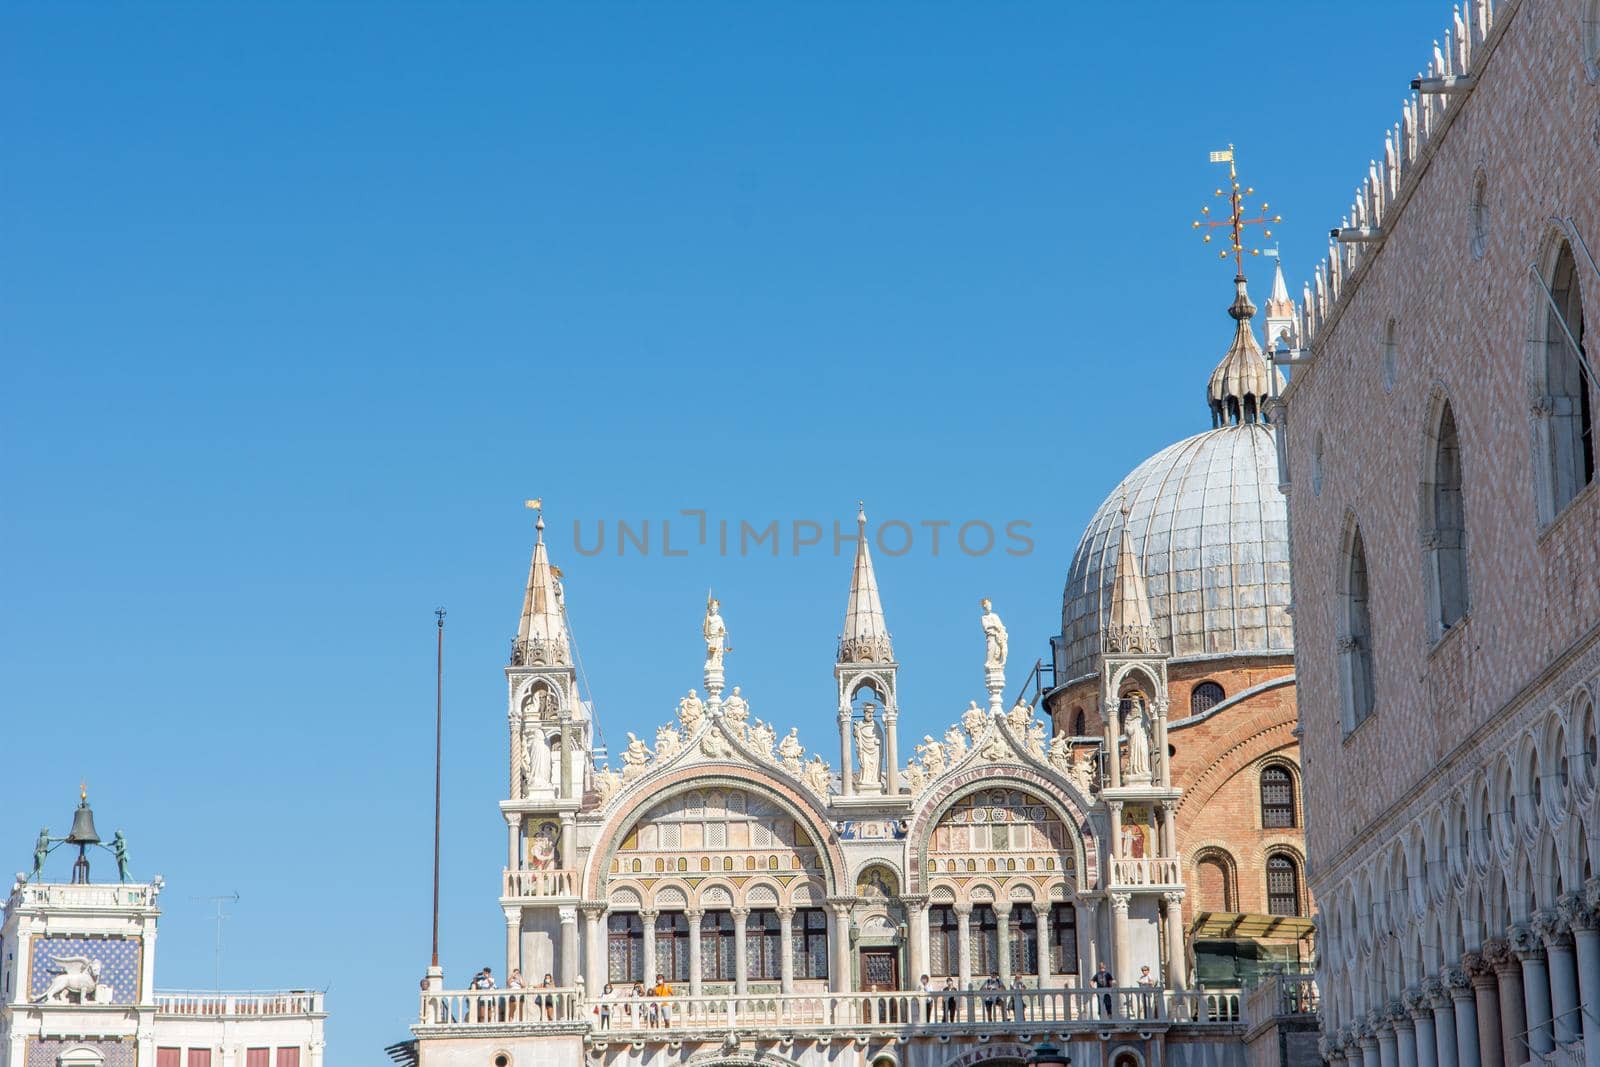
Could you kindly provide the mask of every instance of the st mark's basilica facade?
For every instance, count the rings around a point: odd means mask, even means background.
[[[1207,385],[1213,427],[1146,460],[1105,501],[1084,535],[1067,577],[1061,634],[1052,640],[1053,680],[1033,701],[1006,698],[1012,636],[992,604],[975,605],[971,654],[985,688],[940,735],[900,737],[897,659],[863,514],[835,662],[837,705],[822,714],[830,730],[762,721],[758,701],[724,676],[729,623],[716,601],[705,605],[703,685],[678,697],[673,718],[643,737],[630,733],[618,766],[595,765],[592,708],[579,696],[562,586],[539,529],[507,678],[507,857],[499,900],[505,919],[505,968],[494,991],[429,973],[409,1055],[433,1065],[668,1064],[899,1067],[1047,1062],[1051,1046],[1081,1065],[1244,1064],[1247,1042],[1266,1042],[1272,1063],[1314,1046],[1310,905],[1305,892],[1285,511],[1267,412],[1277,383],[1250,329],[1254,312],[1241,277],[1231,309],[1235,335]],[[1279,276],[1266,312],[1269,337],[1294,315]],[[1271,1003],[1244,991],[1270,977]]]

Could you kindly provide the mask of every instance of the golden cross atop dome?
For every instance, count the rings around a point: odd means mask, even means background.
[[[1225,259],[1231,254],[1236,260],[1237,275],[1243,275],[1242,261],[1246,250],[1252,256],[1260,254],[1260,248],[1245,249],[1243,240],[1245,226],[1262,225],[1264,237],[1272,238],[1272,231],[1264,227],[1281,222],[1281,216],[1267,216],[1269,205],[1263,201],[1259,206],[1260,216],[1246,219],[1245,199],[1256,194],[1252,187],[1241,188],[1236,171],[1234,146],[1230,143],[1226,150],[1212,152],[1209,159],[1213,163],[1227,163],[1229,170],[1229,185],[1227,189],[1217,188],[1214,196],[1227,199],[1229,207],[1228,218],[1212,220],[1209,205],[1201,208],[1202,219],[1192,222],[1193,229],[1204,231],[1203,242],[1210,243],[1214,235],[1209,231],[1226,226],[1230,246],[1219,253],[1219,258]]]

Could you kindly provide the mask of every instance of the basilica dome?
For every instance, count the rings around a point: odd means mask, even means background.
[[[1287,502],[1280,492],[1278,458],[1273,431],[1260,416],[1272,375],[1248,327],[1253,311],[1240,278],[1232,315],[1237,322],[1236,337],[1207,387],[1215,428],[1167,447],[1137,466],[1101,504],[1074,553],[1064,591],[1061,634],[1055,648],[1057,684],[1067,684],[1096,670],[1102,630],[1109,607],[1122,528],[1126,520],[1147,584],[1151,620],[1162,648],[1176,660],[1258,653],[1288,654],[1293,650]]]

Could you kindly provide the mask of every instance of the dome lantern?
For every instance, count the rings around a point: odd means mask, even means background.
[[[1235,277],[1236,296],[1227,313],[1236,321],[1235,336],[1226,353],[1211,374],[1207,389],[1207,398],[1214,428],[1266,421],[1262,410],[1266,400],[1280,391],[1283,383],[1278,371],[1269,367],[1255,338],[1250,323],[1257,309],[1250,300],[1244,274]]]

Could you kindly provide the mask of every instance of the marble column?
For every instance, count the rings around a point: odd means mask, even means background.
[[[839,709],[838,722],[841,750],[840,761],[841,793],[845,796],[853,796],[855,792],[851,748],[851,728],[852,710],[847,702]]]
[[[1573,933],[1581,1002],[1584,1006],[1584,1027],[1589,1030],[1600,1028],[1600,879],[1592,879],[1586,884],[1584,893],[1571,895],[1562,902],[1569,926]],[[1600,1034],[1590,1032],[1584,1044],[1586,1067],[1600,1067]]]
[[[510,972],[521,967],[521,906],[508,905],[503,907],[506,926],[506,969],[504,974],[509,976]]]
[[[734,927],[735,951],[735,993],[739,996],[748,995],[748,949],[746,933],[749,908],[736,907],[731,909]]]
[[[1558,1045],[1567,1045],[1579,1039],[1579,1027],[1578,978],[1574,953],[1574,939],[1564,919],[1556,908],[1540,912],[1535,918],[1535,926],[1545,945],[1553,1014],[1554,1041]]]
[[[1459,1067],[1480,1067],[1481,1060],[1478,1044],[1476,1011],[1474,993],[1465,970],[1460,967],[1452,967],[1447,972],[1447,984],[1454,1010],[1458,1063]]]
[[[1433,1013],[1427,997],[1416,987],[1406,991],[1402,999],[1411,1018],[1414,1032],[1413,1043],[1417,1067],[1438,1067],[1437,1052],[1437,1041],[1435,1033]]]
[[[560,957],[555,976],[558,986],[565,988],[572,988],[579,984],[578,951],[578,919],[576,906],[564,905],[557,908],[560,926]]]
[[[1381,1057],[1380,1047],[1376,1031],[1367,1023],[1363,1023],[1360,1029],[1359,1045],[1363,1067],[1383,1067]]]
[[[971,912],[970,905],[957,903],[953,908],[957,917],[958,929],[958,984],[961,990],[970,990],[972,981],[971,968],[970,918]]]
[[[1459,1061],[1453,1003],[1446,984],[1440,977],[1425,978],[1422,984],[1422,991],[1432,1011],[1436,1044],[1436,1055],[1437,1067],[1458,1067]]]
[[[656,972],[655,926],[658,912],[653,910],[641,910],[639,914],[643,930],[642,959],[642,975],[641,979],[647,988],[653,983]]]
[[[1506,1067],[1518,1067],[1528,1061],[1526,1038],[1525,994],[1523,990],[1521,966],[1506,940],[1497,938],[1484,943],[1483,954],[1493,967],[1498,988],[1498,1000],[1503,1061]]]
[[[590,997],[602,992],[609,979],[609,972],[604,924],[606,910],[603,905],[586,903],[583,907],[585,923],[585,958],[587,977],[586,982]]]
[[[1164,893],[1166,946],[1168,961],[1167,983],[1169,988],[1176,990],[1185,988],[1187,983],[1185,946],[1184,948],[1182,905],[1183,893],[1175,891]],[[1168,820],[1169,826],[1171,821],[1170,815]]]
[[[1527,1035],[1529,1056],[1547,1054],[1553,1050],[1553,1032],[1549,981],[1543,943],[1531,925],[1517,922],[1508,930],[1511,946],[1521,964],[1528,1030]]]
[[[1033,908],[1038,954],[1037,972],[1039,989],[1053,988],[1055,984],[1052,968],[1052,955],[1053,945],[1050,921],[1051,903],[1047,900],[1034,902]]]
[[[1418,1067],[1418,1048],[1417,1037],[1412,1018],[1400,1001],[1391,1002],[1390,1021],[1396,1042],[1398,1067]]]
[[[1100,960],[1099,900],[1092,898],[1081,898],[1074,902],[1079,920],[1077,930],[1080,958],[1079,975],[1080,983],[1086,983],[1089,976],[1097,971]]]
[[[1114,696],[1106,701],[1104,714],[1104,748],[1107,758],[1110,787],[1114,789],[1121,787],[1120,760],[1120,717],[1119,713],[1120,701]],[[1112,839],[1114,849],[1120,825],[1114,821]]]
[[[850,992],[853,986],[850,933],[850,912],[854,903],[853,899],[843,901],[830,899],[829,904],[833,923],[829,942],[833,956],[830,966],[831,985],[835,992]]]
[[[1157,780],[1163,789],[1172,787],[1168,754],[1168,700],[1162,699],[1154,702],[1155,748],[1153,765],[1157,772]],[[1176,855],[1174,851],[1167,855]]]
[[[688,942],[690,985],[690,996],[695,997],[703,996],[702,921],[705,913],[703,909],[687,909],[684,914],[688,925]]]
[[[780,907],[775,910],[780,922],[780,983],[780,991],[785,994],[794,993],[793,942],[793,921],[796,911],[793,907]]]
[[[1463,956],[1463,964],[1473,991],[1480,1061],[1481,1067],[1504,1067],[1499,992],[1492,964],[1478,951]]]
[[[993,905],[993,910],[996,917],[996,967],[1002,984],[1009,988],[1012,983],[1012,971],[1010,951],[1010,918],[1012,907],[1008,901],[996,901]]]
[[[928,971],[928,897],[924,895],[908,895],[899,897],[907,916],[907,969],[909,973],[903,976],[902,987],[906,989],[919,989],[920,977]]]
[[[512,812],[505,815],[508,827],[508,859],[507,866],[508,870],[514,872],[523,868],[520,852],[520,840],[521,814]],[[507,895],[513,896],[521,894],[514,881],[507,888]]]
[[[1124,973],[1133,965],[1126,941],[1129,907],[1131,903],[1131,893],[1109,893],[1112,908],[1111,915],[1111,941],[1112,957],[1109,967],[1118,984],[1125,986],[1133,984],[1134,976]]]
[[[561,865],[564,870],[573,871],[576,866],[576,845],[577,841],[575,815],[569,811],[560,814],[560,828],[561,838],[559,846]]]
[[[885,732],[884,752],[885,756],[884,778],[886,791],[890,796],[899,795],[899,774],[897,736],[897,724],[898,712],[896,708],[886,702],[883,711],[883,720]]]
[[[1369,1023],[1376,1037],[1378,1048],[1378,1067],[1398,1067],[1398,1045],[1395,1030],[1387,1007],[1369,1013]]]

